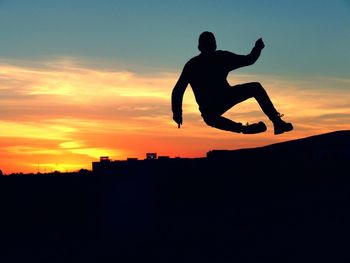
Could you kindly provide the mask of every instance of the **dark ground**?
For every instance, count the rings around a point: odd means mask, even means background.
[[[126,175],[92,176],[26,176],[0,178],[0,207],[1,211],[0,240],[0,262],[204,262],[350,262],[350,179],[348,169],[350,136],[348,132],[279,145],[247,152],[230,153],[226,160],[223,156],[209,160],[194,160],[171,166],[164,164],[155,169],[138,170]],[[323,154],[315,154],[315,149]]]

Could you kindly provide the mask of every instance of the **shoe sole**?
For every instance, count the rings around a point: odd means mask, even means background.
[[[276,132],[275,130],[274,134],[277,135],[282,134],[286,132],[292,131],[294,128],[295,127],[291,127],[291,128],[284,130],[283,130]]]
[[[265,123],[261,122],[257,123],[261,126],[261,129],[253,132],[242,132],[242,134],[256,134],[265,132],[267,129],[267,125],[266,127]]]

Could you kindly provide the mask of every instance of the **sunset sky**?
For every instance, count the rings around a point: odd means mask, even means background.
[[[77,171],[81,168],[91,169],[91,161],[97,161],[100,156],[108,156],[115,160],[131,157],[144,158],[146,152],[156,152],[160,155],[188,157],[204,157],[207,151],[214,149],[234,149],[259,146],[337,130],[350,129],[350,0],[327,0],[323,1],[305,0],[171,0],[127,0],[0,0],[0,168],[4,173],[25,172]],[[192,57],[198,54],[197,45],[198,35],[203,31],[213,31],[217,39],[218,49],[231,51],[238,54],[248,54],[258,38],[262,37],[266,46],[259,60],[252,66],[231,72],[228,79],[232,85],[246,82],[259,81],[266,89],[279,112],[286,114],[284,120],[293,122],[295,131],[275,137],[271,124],[261,111],[255,100],[249,100],[231,109],[225,116],[244,123],[264,120],[268,126],[268,132],[257,135],[245,135],[226,132],[209,127],[202,121],[190,86],[186,91],[184,99],[184,124],[179,130],[172,120],[170,98],[172,89],[185,63]]]

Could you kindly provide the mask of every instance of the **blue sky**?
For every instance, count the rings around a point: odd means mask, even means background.
[[[162,1],[154,0],[147,1],[77,0],[1,0],[0,5],[0,30],[1,34],[0,59],[37,61],[63,57],[72,57],[100,67],[115,67],[142,72],[165,71],[178,71],[187,59],[197,53],[196,47],[198,34],[206,29],[216,33],[219,48],[242,54],[248,53],[257,38],[263,37],[266,44],[261,63],[257,63],[254,69],[244,69],[248,72],[289,75],[325,75],[342,77],[348,75],[350,66],[350,53],[347,49],[350,45],[350,1],[340,0],[317,1],[309,0],[285,1],[231,0],[203,1],[183,0]]]

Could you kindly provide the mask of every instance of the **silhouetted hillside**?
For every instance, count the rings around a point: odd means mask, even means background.
[[[344,131],[338,131],[309,137],[285,142],[278,143],[258,148],[244,149],[232,151],[226,150],[228,151],[212,151],[209,153],[209,157],[217,159],[238,158],[252,158],[256,157],[266,159],[274,158],[275,159],[284,159],[289,158],[303,161],[308,160],[312,161],[319,160],[331,160],[329,159],[349,160],[350,156],[350,133],[349,129]]]
[[[98,175],[127,176],[142,174],[146,176],[175,176],[178,178],[186,177],[186,180],[196,180],[200,177],[207,176],[211,177],[223,174],[240,177],[257,175],[264,176],[271,176],[275,175],[280,177],[301,175],[306,176],[318,175],[330,173],[341,172],[347,162],[350,158],[350,131],[339,131],[296,140],[279,143],[263,147],[237,150],[213,150],[207,153],[207,158],[195,158],[191,159],[171,158],[162,159],[119,161],[102,161],[93,163],[93,172]]]
[[[331,133],[254,149],[210,153],[208,158],[192,159],[166,159],[134,163],[128,173],[118,172],[109,176],[78,176],[2,177],[0,185],[0,202],[1,211],[0,238],[2,242],[0,262],[217,262],[348,262],[348,238],[350,234],[350,180],[347,170],[349,161],[349,130]],[[128,166],[124,163],[123,169]]]

